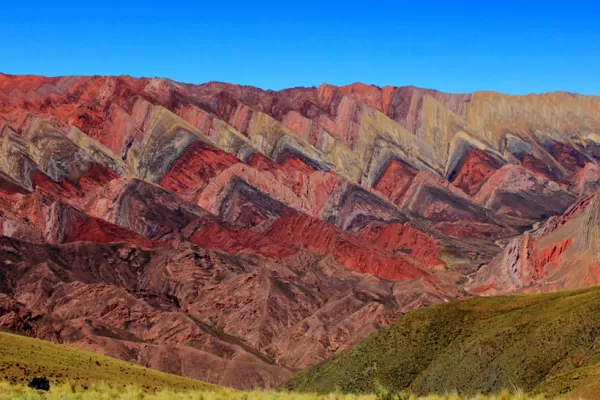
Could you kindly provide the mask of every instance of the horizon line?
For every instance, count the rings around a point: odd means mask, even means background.
[[[394,89],[405,88],[413,88],[422,90],[454,95],[472,95],[476,93],[493,93],[517,97],[522,97],[562,93],[573,95],[596,97],[600,97],[600,94],[574,92],[562,89],[538,92],[520,93],[515,93],[503,92],[491,89],[478,89],[474,91],[457,92],[451,91],[446,91],[429,87],[413,85],[409,84],[405,85],[378,85],[361,81],[356,81],[344,84],[334,84],[323,82],[317,85],[307,86],[291,86],[278,89],[273,89],[265,88],[250,84],[246,84],[215,80],[210,80],[198,83],[180,81],[172,78],[161,76],[151,76],[123,74],[71,74],[49,75],[34,73],[11,73],[0,71],[0,75],[14,77],[40,77],[50,79],[56,79],[77,77],[82,78],[108,78],[113,77],[117,78],[122,77],[141,80],[164,79],[178,84],[196,86],[200,86],[214,84],[219,84],[258,89],[264,92],[279,92],[296,89],[315,89],[324,85],[340,88],[361,85],[372,87],[382,90],[389,87]]]

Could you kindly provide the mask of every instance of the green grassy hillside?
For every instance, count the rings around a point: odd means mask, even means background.
[[[298,373],[285,387],[292,390],[324,393],[338,390],[348,393],[370,393],[380,385],[393,392],[407,390],[420,394],[457,391],[466,394],[499,392],[502,388],[519,388],[527,392],[596,398],[600,390],[600,286],[583,289],[542,294],[470,299],[414,311],[401,318],[396,324],[373,335],[357,346]]]
[[[337,393],[323,394],[288,392],[246,392],[222,387],[159,372],[121,361],[80,350],[69,346],[59,345],[44,341],[0,332],[0,399],[23,400],[64,400],[68,399],[91,400],[99,399],[130,400],[164,400],[168,399],[191,400],[348,400],[416,400],[417,396],[404,394],[400,397],[390,396],[383,388],[378,388],[376,394],[350,394],[346,395]],[[33,377],[48,377],[51,383],[49,391],[40,391],[27,387]],[[479,396],[476,400],[525,400],[534,398],[521,395],[513,395],[506,392],[499,395],[487,397]],[[437,396],[431,395],[426,400],[466,400],[458,395]]]
[[[12,383],[28,383],[33,376],[46,376],[52,384],[68,383],[88,387],[95,383],[104,382],[114,387],[124,387],[130,385],[134,385],[147,391],[153,391],[165,389],[179,390],[200,389],[217,390],[218,386],[149,369],[133,364],[70,347],[32,338],[0,332],[0,379]]]
[[[396,396],[380,385],[376,385],[371,393],[359,394],[341,394],[337,391],[325,394],[282,391],[263,392],[259,391],[245,392],[163,373],[125,362],[74,348],[27,337],[0,332],[0,399],[27,400],[43,399],[47,400],[58,399],[132,399],[159,400],[172,399],[189,400],[193,399],[212,400],[413,400],[417,400],[417,395],[404,393]],[[525,396],[521,394],[511,395],[507,390],[498,395],[472,397],[477,400],[522,400],[531,399],[542,400],[542,397]],[[47,377],[51,383],[49,391],[38,391],[26,386],[35,377]],[[452,394],[443,396],[431,395],[419,399],[434,400],[466,400],[466,397]],[[589,370],[589,379],[596,379],[595,371]],[[564,379],[578,379],[570,376]]]

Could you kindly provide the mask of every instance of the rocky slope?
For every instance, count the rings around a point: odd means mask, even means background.
[[[0,327],[70,344],[177,374],[237,387],[272,387],[296,370],[351,346],[410,310],[463,296],[596,284],[599,255],[596,250],[598,197],[594,195],[600,184],[600,98],[563,93],[512,97],[483,91],[462,96],[409,87],[377,87],[358,84],[341,87],[296,88],[275,92],[221,83],[190,85],[157,78],[0,76]]]

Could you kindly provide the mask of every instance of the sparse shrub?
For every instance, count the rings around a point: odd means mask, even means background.
[[[377,381],[375,383],[375,393],[378,400],[412,400],[417,398],[413,395],[407,391],[398,392],[391,390],[389,390],[382,385]]]
[[[49,380],[45,377],[35,377],[29,382],[28,386],[34,389],[38,390],[47,391],[50,389],[50,385]]]

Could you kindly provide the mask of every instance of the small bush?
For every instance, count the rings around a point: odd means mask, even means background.
[[[49,380],[45,377],[35,377],[29,382],[28,386],[34,389],[38,390],[47,391],[50,389],[50,385]]]

